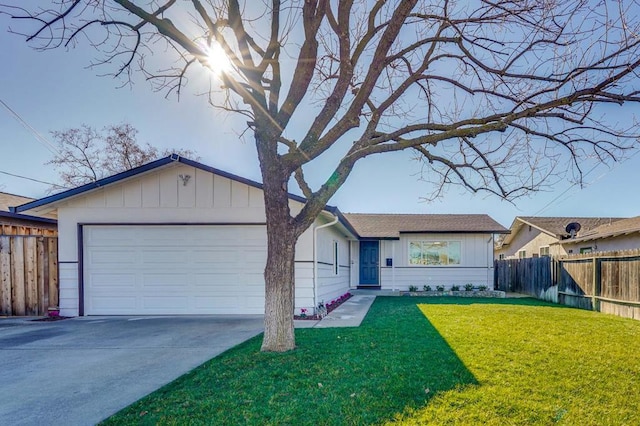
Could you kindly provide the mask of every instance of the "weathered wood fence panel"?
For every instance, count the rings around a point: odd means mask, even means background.
[[[512,259],[497,261],[495,263],[495,280],[494,287],[498,290],[521,293],[541,298],[547,298],[544,297],[552,285],[552,262],[550,257],[542,257],[540,258]]]
[[[593,293],[593,281],[594,267],[591,259],[567,259],[559,260],[558,289],[559,296],[558,301],[561,304],[583,309],[593,309],[592,299],[587,296]]]
[[[543,258],[505,260],[495,262],[495,289],[524,293],[538,298],[574,307],[599,311],[629,318],[640,319],[640,249],[627,251],[609,252],[599,252],[566,256],[557,259]],[[544,261],[549,267],[548,272],[544,269]]]
[[[45,315],[49,307],[58,305],[58,280],[57,237],[27,236],[0,236],[0,315]]]

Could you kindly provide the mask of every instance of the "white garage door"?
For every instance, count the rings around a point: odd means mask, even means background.
[[[262,314],[264,310],[264,278],[263,273],[266,260],[266,231],[264,226],[188,226],[184,225],[168,226],[83,226],[83,258],[85,315],[228,314]]]

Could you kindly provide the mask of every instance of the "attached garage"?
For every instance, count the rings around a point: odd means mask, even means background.
[[[157,315],[264,314],[265,304],[264,270],[267,257],[266,215],[262,184],[176,155],[172,155],[124,172],[14,208],[15,213],[38,215],[58,214],[59,310],[63,316],[102,315]],[[357,238],[336,209],[331,206],[297,240],[295,256],[295,309],[311,311],[323,301],[329,301],[345,293],[350,287],[349,239]],[[291,214],[301,211],[306,199],[289,193]]]
[[[266,260],[266,229],[263,225],[82,225],[83,255],[83,268],[84,315],[148,315],[171,314],[261,314],[264,310],[264,282],[263,273]]]

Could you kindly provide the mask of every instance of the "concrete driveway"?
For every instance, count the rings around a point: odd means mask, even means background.
[[[263,316],[197,316],[173,317],[84,317],[52,322],[37,322],[0,317],[0,423],[18,425],[62,424],[67,425],[93,425],[213,357],[263,331]]]

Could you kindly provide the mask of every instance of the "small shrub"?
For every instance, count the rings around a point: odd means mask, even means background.
[[[437,287],[436,285],[436,290],[440,292],[444,291],[444,286],[440,285],[438,285]]]
[[[480,285],[482,286],[479,286],[479,291],[485,291],[489,288],[488,287],[484,285]]]
[[[451,291],[460,291],[460,287],[458,285],[454,285],[451,287]]]
[[[432,291],[432,290],[431,286],[427,285],[426,285],[424,286],[423,287],[424,291],[429,292],[427,291]]]
[[[473,291],[473,286],[474,288],[473,284],[469,283],[464,286],[466,292],[467,291]]]
[[[411,292],[415,292],[418,291],[418,287],[414,285],[410,285],[409,287],[409,291]]]

